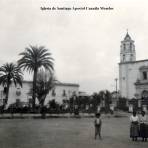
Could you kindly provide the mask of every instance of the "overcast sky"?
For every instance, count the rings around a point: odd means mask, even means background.
[[[30,45],[44,45],[51,52],[54,59],[56,76],[60,82],[76,83],[80,84],[80,90],[85,91],[89,93],[93,92],[97,92],[103,89],[115,90],[115,78],[118,77],[118,64],[120,60],[119,56],[120,54],[120,42],[125,36],[127,27],[130,35],[135,42],[137,56],[137,60],[148,58],[147,46],[148,40],[148,1],[144,0],[70,0],[6,0],[0,0],[0,65],[7,62],[15,62],[21,57],[17,55]],[[97,10],[83,11],[68,11],[64,10],[60,11],[41,11],[39,7],[54,7],[58,7],[103,7],[101,6],[108,7],[109,6],[114,8],[114,10],[106,11]],[[32,80],[32,75],[25,73],[24,79],[28,80]]]

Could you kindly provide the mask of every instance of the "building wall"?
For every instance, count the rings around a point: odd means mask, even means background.
[[[45,104],[46,103],[50,101],[48,100],[55,99],[57,102],[62,103],[63,98],[64,99],[69,100],[70,97],[75,94],[76,95],[78,95],[79,91],[79,86],[77,85],[63,84],[65,85],[61,84],[57,84],[54,89],[54,90],[56,94],[55,96],[52,96],[52,92],[51,90],[46,99],[46,100]],[[64,90],[66,95],[64,96],[63,97],[63,92]]]
[[[32,84],[29,82],[23,82],[23,84],[22,89],[20,86],[16,86],[16,87],[12,84],[10,87],[9,92],[8,105],[15,102],[17,100],[15,99],[20,99],[22,101],[27,102],[28,100],[28,93],[30,90]],[[1,94],[0,99],[4,99],[5,97],[5,95],[1,92],[3,92],[3,88],[1,85],[0,88]],[[18,89],[21,91],[20,96],[17,96],[16,91],[17,93]]]
[[[50,101],[48,100],[55,99],[58,103],[62,103],[63,98],[64,99],[68,99],[74,94],[78,95],[79,89],[79,85],[77,84],[61,83],[57,84],[56,84],[54,88],[56,95],[54,96],[52,96],[52,89],[47,96],[46,101],[45,99],[45,103],[47,103]],[[24,102],[28,102],[30,97],[32,96],[28,94],[32,85],[33,84],[29,81],[25,81],[24,83],[23,81],[23,85],[22,89],[20,86],[15,87],[13,84],[10,88],[9,96],[8,105],[12,103],[16,102],[16,99],[19,99]],[[3,97],[5,97],[2,92],[3,92],[3,88],[4,87],[0,86],[0,92],[1,92],[0,96],[0,100],[5,98]],[[21,92],[20,96],[17,96],[16,92],[19,90],[19,88]],[[65,91],[66,96],[63,96],[63,91]]]
[[[138,96],[138,98],[142,98],[144,96],[142,96],[144,91],[147,91],[148,92],[148,82],[145,84],[141,84],[137,86],[136,87],[136,92]],[[146,96],[147,98],[148,94],[147,92]]]
[[[123,63],[119,63],[119,86],[120,92],[122,97],[125,97],[130,99],[135,98],[135,94],[137,93],[136,90],[135,84],[137,80],[137,79],[141,79],[141,76],[139,68],[142,66],[148,66],[148,60],[140,60],[142,61],[129,62]]]

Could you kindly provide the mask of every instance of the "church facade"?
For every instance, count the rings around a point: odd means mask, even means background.
[[[119,73],[119,88],[121,97],[124,97],[130,100],[132,99],[136,99],[139,100],[139,107],[142,102],[145,102],[145,104],[148,104],[147,102],[148,98],[148,59],[136,61],[136,53],[134,41],[127,32],[126,36],[125,37],[121,43],[120,50],[120,54]]]

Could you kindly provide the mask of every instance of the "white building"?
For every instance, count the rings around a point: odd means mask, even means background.
[[[127,33],[123,41],[121,41],[120,51],[120,55],[119,72],[119,83],[120,95],[123,97],[130,99],[134,98],[139,99],[144,98],[144,99],[148,98],[148,59],[136,61],[136,53],[135,49],[134,40],[132,40],[130,36],[127,31]]]
[[[77,84],[67,83],[63,83],[57,82],[59,83],[56,83],[54,88],[50,91],[46,98],[45,103],[46,105],[49,101],[50,100],[55,99],[55,101],[59,102],[57,103],[62,103],[63,100],[69,100],[69,98],[73,95],[78,95],[79,93],[79,85]],[[32,82],[30,81],[23,81],[23,85],[21,89],[21,87],[15,87],[13,84],[10,88],[8,101],[8,105],[12,103],[16,102],[17,98],[18,99],[22,102],[29,102],[30,98],[31,100],[31,95],[29,94],[31,86],[32,86]],[[0,104],[2,104],[3,100],[6,97],[3,94],[3,88],[4,87],[0,86]]]

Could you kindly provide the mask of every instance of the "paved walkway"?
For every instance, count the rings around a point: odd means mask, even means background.
[[[16,119],[20,118],[21,120],[21,118],[25,119],[30,118],[40,118],[41,116],[41,114],[13,114],[13,115],[12,117],[12,114],[8,114],[4,113],[6,114],[0,114],[0,119],[11,119],[13,117],[15,119],[16,117]],[[83,118],[88,117],[94,117],[94,113],[89,114],[87,113],[80,113],[79,116],[76,116],[72,114],[68,113],[64,114],[46,114],[46,118],[66,118],[81,117],[85,117]],[[109,114],[102,114],[102,117],[120,117],[127,116],[130,114],[125,112],[120,111],[116,111],[113,115]]]

